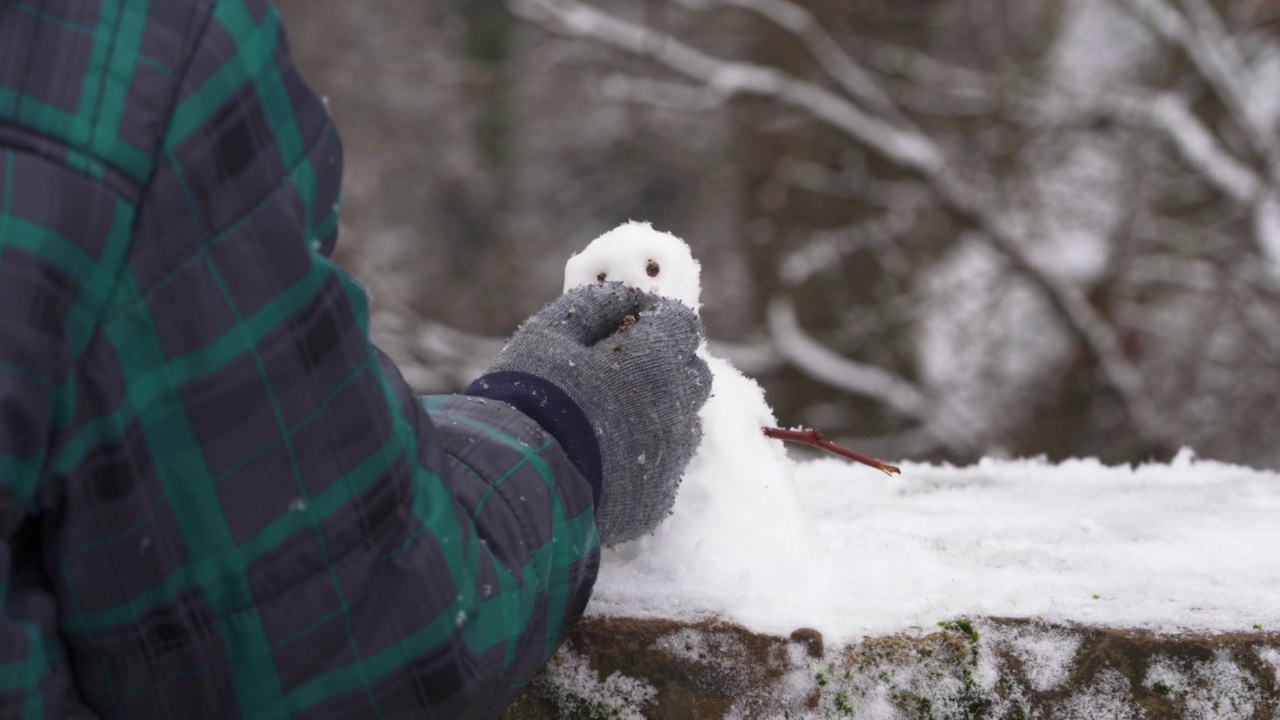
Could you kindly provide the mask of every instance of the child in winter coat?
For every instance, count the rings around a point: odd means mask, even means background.
[[[327,259],[335,241],[341,164],[339,139],[322,103],[289,61],[279,17],[266,0],[17,0],[0,3],[0,717],[219,718],[465,717],[497,715],[563,641],[589,599],[601,546],[646,534],[669,510],[675,485],[698,440],[697,412],[711,386],[706,366],[695,355],[702,327],[693,313],[676,302],[606,284],[567,293],[524,324],[490,370],[459,396],[417,398],[368,339],[366,295]]]

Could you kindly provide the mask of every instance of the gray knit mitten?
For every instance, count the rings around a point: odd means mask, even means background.
[[[633,539],[652,531],[672,508],[680,478],[701,440],[698,412],[711,391],[711,375],[706,363],[695,354],[702,337],[702,325],[695,312],[676,301],[610,283],[574,288],[539,311],[518,330],[485,374],[468,388],[465,393],[506,400],[530,415],[560,440],[571,460],[594,486],[598,533],[605,546]]]

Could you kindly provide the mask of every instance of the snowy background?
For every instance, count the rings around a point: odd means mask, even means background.
[[[1006,0],[966,3],[931,0],[369,0],[280,0],[297,60],[310,81],[327,96],[348,148],[340,261],[374,292],[375,335],[421,391],[454,391],[474,377],[517,323],[559,292],[563,261],[593,238],[627,219],[647,220],[688,240],[704,265],[704,315],[717,353],[761,381],[783,425],[807,424],[872,455],[963,464],[988,456],[1098,457],[1111,464],[1171,459],[1182,446],[1204,457],[1259,468],[1280,468],[1280,215],[1277,119],[1280,115],[1280,5],[1250,0]]]

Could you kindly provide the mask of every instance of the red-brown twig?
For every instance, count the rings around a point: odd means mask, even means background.
[[[900,469],[895,466],[845,448],[825,439],[820,431],[813,429],[790,430],[778,428],[766,427],[761,430],[769,437],[791,442],[806,444],[867,465],[881,471],[888,475],[900,474]]]

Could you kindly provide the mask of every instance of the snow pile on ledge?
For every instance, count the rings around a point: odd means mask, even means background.
[[[706,583],[693,574],[673,571],[673,559],[687,548],[663,547],[661,532],[638,549],[607,551],[588,615],[693,621],[714,616],[757,632],[785,635],[800,627],[818,628],[831,642],[928,627],[959,617],[1008,617],[1169,632],[1248,632],[1280,630],[1280,558],[1280,474],[1199,460],[1186,450],[1170,464],[1110,467],[1089,459],[1053,464],[1037,460],[985,460],[969,468],[904,463],[902,475],[893,479],[837,459],[798,462],[794,480],[805,515],[802,524],[767,516],[752,517],[751,532],[778,539],[812,532],[817,550],[809,557],[773,556],[758,542],[742,542],[743,552],[722,551],[717,576],[735,580]],[[1056,675],[1055,660],[1074,651],[1054,638],[1026,638],[1026,655],[1044,663],[1044,678]],[[796,582],[782,587],[756,568],[796,567]],[[742,523],[729,528],[711,524],[703,532],[720,540]]]

